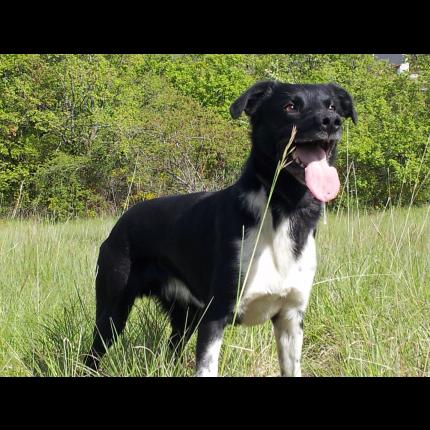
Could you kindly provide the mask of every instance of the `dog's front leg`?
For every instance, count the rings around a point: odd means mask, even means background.
[[[303,340],[303,312],[296,309],[287,309],[282,311],[272,319],[276,340],[279,363],[282,376],[290,376],[301,377],[301,355]]]
[[[196,357],[196,376],[201,377],[216,377],[218,374],[218,363],[225,324],[224,319],[222,320],[218,320],[202,322],[198,330]]]

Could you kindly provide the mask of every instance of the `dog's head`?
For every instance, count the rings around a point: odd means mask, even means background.
[[[356,124],[357,116],[352,99],[347,91],[335,84],[320,85],[308,84],[288,84],[272,81],[262,81],[257,83],[241,95],[230,107],[231,116],[236,119],[244,112],[250,117],[252,126],[252,137],[254,149],[260,157],[268,158],[277,164],[280,159],[291,136],[293,127],[298,128],[292,150],[287,159],[286,171],[309,189],[319,201],[329,201],[337,195],[340,187],[338,175],[332,164],[335,158],[336,146],[341,137],[343,118],[350,118]]]

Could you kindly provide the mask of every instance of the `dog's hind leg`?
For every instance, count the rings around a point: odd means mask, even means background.
[[[117,336],[123,331],[130,311],[136,296],[134,289],[128,287],[131,264],[130,259],[126,252],[119,251],[117,246],[112,246],[105,242],[101,248],[98,263],[99,268],[96,280],[96,322],[93,335],[93,343],[90,351],[85,360],[85,364],[92,369],[97,370],[101,359],[110,345],[115,341]]]
[[[198,325],[201,312],[193,306],[184,307],[182,304],[174,303],[170,309],[169,314],[172,330],[169,340],[169,346],[171,350],[175,355],[176,359],[180,357],[185,347]]]

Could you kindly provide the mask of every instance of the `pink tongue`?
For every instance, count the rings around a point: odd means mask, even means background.
[[[334,167],[328,165],[325,151],[319,147],[310,149],[302,147],[303,148],[296,148],[296,153],[302,162],[308,166],[305,169],[305,181],[308,188],[317,199],[323,202],[328,202],[336,197],[340,189],[340,183],[337,171]]]

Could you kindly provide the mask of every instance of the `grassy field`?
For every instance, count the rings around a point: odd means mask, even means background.
[[[336,214],[330,212],[326,226],[321,222],[317,236],[319,264],[314,288],[305,320],[305,335],[302,364],[304,376],[430,376],[430,208],[392,209],[370,214],[355,210]],[[98,248],[114,223],[113,219],[74,220],[60,224],[38,221],[0,220],[0,375],[19,376],[74,376],[82,373],[81,356],[89,346],[94,314],[94,277]],[[137,301],[126,329],[126,333],[104,359],[100,374],[114,376],[193,376],[195,335],[178,365],[173,364],[167,352],[168,323],[150,300]],[[221,376],[277,376],[278,372],[275,344],[270,323],[250,329],[236,327],[227,329],[221,356]]]

